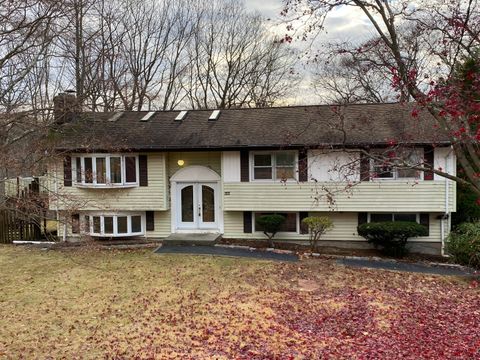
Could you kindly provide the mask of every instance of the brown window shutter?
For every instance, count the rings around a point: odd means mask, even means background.
[[[243,213],[244,233],[252,233],[252,212],[250,211],[244,211]]]
[[[368,216],[366,212],[359,212],[358,215],[358,225],[361,225],[368,222]]]
[[[362,153],[360,153],[360,181],[369,181],[370,179],[370,159],[366,154]]]
[[[249,173],[249,151],[247,150],[241,150],[240,153],[240,164],[241,182],[249,182],[250,178]]]
[[[307,151],[308,150],[304,149],[299,151],[298,166],[299,177],[298,178],[300,182],[307,182],[308,180],[308,164]]]
[[[426,227],[427,231],[427,236],[429,236],[429,213],[421,213],[420,216],[420,224]]]
[[[139,158],[139,185],[142,186],[148,186],[148,160],[147,155],[140,155]]]
[[[307,212],[301,212],[299,213],[300,227],[300,234],[308,234],[308,227],[303,224],[302,221],[304,219],[308,217],[309,215],[309,213]]]
[[[425,147],[424,150],[424,162],[425,166],[429,168],[433,168],[434,164],[434,148],[430,146],[431,147]],[[425,171],[424,174],[424,180],[430,180],[430,181],[434,179],[434,175],[433,172],[429,171]]]
[[[153,231],[155,230],[154,223],[154,211],[146,211],[146,230],[149,231]]]
[[[64,161],[64,186],[72,186],[72,161],[71,156],[65,156]]]

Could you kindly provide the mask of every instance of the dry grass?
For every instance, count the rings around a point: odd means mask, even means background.
[[[327,323],[337,316],[339,321],[352,313],[351,308],[361,298],[365,308],[357,310],[372,312],[368,331],[389,329],[394,317],[391,310],[403,306],[395,297],[398,292],[428,298],[438,296],[439,286],[446,292],[478,296],[478,291],[461,282],[434,277],[348,269],[325,260],[315,260],[290,264],[244,259],[153,254],[149,251],[110,251],[90,249],[71,251],[50,251],[2,246],[0,250],[0,357],[16,359],[23,358],[160,358],[224,359],[237,358],[310,358],[320,354],[345,336],[357,336],[338,332],[338,338],[323,334]]]

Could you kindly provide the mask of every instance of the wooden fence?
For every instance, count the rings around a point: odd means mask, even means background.
[[[4,203],[7,205],[5,210],[0,210],[0,243],[11,243],[15,240],[31,241],[40,240],[45,240],[46,232],[46,216],[48,208],[47,196],[40,191],[40,184],[38,178],[28,178],[28,180],[18,178],[11,182],[17,185],[14,190],[7,188],[4,195]]]
[[[6,210],[0,210],[0,243],[11,243],[15,240],[27,240],[25,241],[42,240],[42,235],[41,226],[37,222],[32,219],[23,219],[15,214],[15,212]]]

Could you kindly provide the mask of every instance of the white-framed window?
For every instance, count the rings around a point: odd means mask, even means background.
[[[295,151],[262,151],[260,152],[252,152],[250,162],[251,163],[250,170],[250,181],[280,181],[297,180],[297,173],[298,153]]]
[[[400,221],[408,221],[420,223],[420,214],[418,213],[368,213],[367,216],[367,222],[379,222]]]
[[[138,186],[139,182],[139,166],[138,155],[132,154],[87,154],[83,155],[77,155],[72,158],[72,176],[75,185],[79,186],[94,187],[122,187]]]
[[[80,221],[83,234],[99,237],[115,237],[138,236],[145,234],[145,214],[141,213],[118,213],[114,214],[102,213],[86,213],[81,216]]]
[[[253,218],[252,220],[253,226],[253,232],[263,232],[263,229],[259,228],[256,224],[256,218],[263,215],[269,215],[276,214],[281,215],[285,217],[285,221],[280,228],[279,233],[299,233],[299,213],[295,212],[255,212],[252,214]]]
[[[423,172],[418,170],[407,167],[401,167],[402,164],[409,165],[417,165],[421,166],[423,162],[423,148],[410,148],[412,149],[388,150],[378,150],[374,151],[373,156],[378,155],[378,158],[370,158],[370,173],[372,179],[390,180],[407,179],[423,180]],[[405,159],[402,161],[397,159]],[[398,168],[395,164],[399,164]]]

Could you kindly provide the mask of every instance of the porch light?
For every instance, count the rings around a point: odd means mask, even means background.
[[[179,166],[183,166],[185,163],[183,159],[179,159],[177,162],[177,163]]]

